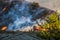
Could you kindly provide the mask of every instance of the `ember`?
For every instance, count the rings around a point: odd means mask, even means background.
[[[34,32],[36,30],[39,30],[37,31],[41,30],[40,26],[37,25],[33,27]]]
[[[6,6],[2,9],[4,11],[8,8]]]
[[[8,28],[5,26],[4,26],[0,29],[3,31],[4,31]]]

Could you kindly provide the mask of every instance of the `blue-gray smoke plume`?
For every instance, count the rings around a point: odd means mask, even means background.
[[[8,12],[6,12],[7,14],[4,15],[3,16],[0,16],[0,20],[2,23],[0,23],[0,25],[7,24],[8,28],[7,30],[16,30],[23,27],[32,26],[33,24],[36,24],[36,21],[32,21],[32,18],[39,18],[40,16],[44,16],[42,14],[44,14],[45,11],[47,11],[47,9],[46,8],[41,8],[39,7],[37,9],[34,9],[34,10],[30,10],[29,5],[31,4],[28,2],[23,0],[18,2],[17,1],[13,1],[13,2],[12,1],[9,1],[9,4],[13,3],[11,8],[8,7],[9,10],[8,10]],[[33,12],[33,13],[30,13]],[[30,11],[32,11],[30,12]],[[7,2],[7,1],[6,2]],[[0,13],[1,14],[1,13]],[[46,14],[46,13],[45,14]],[[31,15],[32,14],[32,15]]]

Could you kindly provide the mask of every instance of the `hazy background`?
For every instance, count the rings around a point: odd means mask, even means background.
[[[33,1],[37,2],[42,6],[50,9],[57,10],[58,10],[59,13],[60,9],[60,0],[28,0],[26,1],[33,2]]]

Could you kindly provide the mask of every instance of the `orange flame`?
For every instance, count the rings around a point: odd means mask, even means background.
[[[39,30],[37,31],[41,30],[41,27],[37,25],[32,28],[35,30]]]
[[[37,25],[33,27],[34,32],[35,30],[40,31],[48,31],[48,29],[44,28],[42,28],[38,25]]]
[[[4,26],[0,29],[3,31],[4,31],[8,28],[5,26]]]
[[[8,8],[6,6],[2,9],[4,11]]]

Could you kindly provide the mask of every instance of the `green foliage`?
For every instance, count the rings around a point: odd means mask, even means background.
[[[46,21],[49,25],[49,27],[52,27],[54,29],[59,29],[59,23],[58,14],[59,13],[55,12],[54,13],[47,17],[46,20]]]
[[[59,40],[60,38],[60,20],[59,16],[57,12],[55,12],[53,13],[47,17],[46,16],[43,28],[48,29],[47,31],[40,31],[39,34],[40,36],[39,37],[43,36],[41,37],[48,39],[52,39]]]

